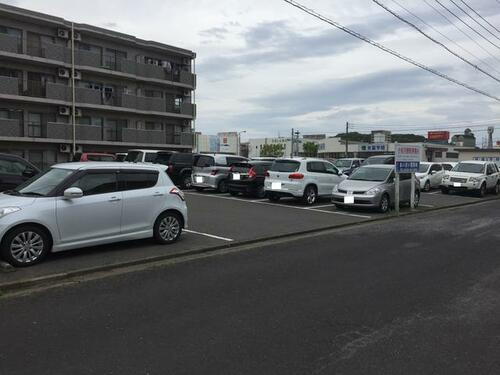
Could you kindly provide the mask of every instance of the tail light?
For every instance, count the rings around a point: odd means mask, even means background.
[[[265,172],[265,177],[270,177],[270,175],[268,171]]]
[[[179,189],[175,187],[170,190],[170,194],[176,195],[183,201],[185,201],[184,193]]]
[[[173,173],[174,169],[174,166],[172,165],[168,165],[167,173]]]
[[[253,166],[249,171],[248,173],[248,177],[250,178],[254,178],[258,175],[257,174],[255,170]]]
[[[298,180],[299,179],[303,179],[304,177],[305,176],[301,173],[293,173],[289,175],[289,179],[294,179]]]
[[[215,169],[211,171],[211,175],[213,175],[214,176],[218,174],[219,170],[217,169]]]

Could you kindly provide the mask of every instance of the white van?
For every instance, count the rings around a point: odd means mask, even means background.
[[[156,160],[157,156],[157,153],[161,151],[162,150],[155,150],[135,149],[131,149],[133,150],[129,150],[127,155],[124,161],[126,162],[145,163],[152,163]]]

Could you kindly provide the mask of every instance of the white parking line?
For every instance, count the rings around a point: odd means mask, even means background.
[[[183,193],[189,195],[201,196],[205,197],[223,199],[232,200],[248,202],[248,200],[243,199],[234,197],[217,195],[212,195],[196,193],[188,192]]]
[[[428,193],[427,194],[435,195],[436,194],[441,194],[441,191],[437,191]]]
[[[210,234],[199,232],[191,230],[184,229],[183,231],[187,233],[191,233],[194,234],[208,237],[225,241],[230,242],[234,241],[233,239],[222,237]]]
[[[329,204],[327,205],[313,206],[308,209],[315,209],[319,208],[332,207],[336,205],[334,204]]]
[[[436,207],[434,205],[420,204],[418,205],[422,207],[427,207],[431,208]]]

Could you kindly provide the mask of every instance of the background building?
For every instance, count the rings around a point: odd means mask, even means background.
[[[197,113],[192,99],[192,93],[196,85],[196,76],[191,72],[195,54],[191,51],[84,24],[74,24],[74,35],[71,31],[72,23],[61,18],[0,4],[0,152],[7,152],[23,156],[41,167],[68,160],[72,151],[73,115],[75,119],[77,152],[122,152],[132,148],[191,150],[193,142],[191,123]]]

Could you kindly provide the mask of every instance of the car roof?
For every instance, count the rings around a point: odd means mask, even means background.
[[[375,155],[368,157],[371,158],[380,158],[384,157],[383,158],[393,157],[396,155],[390,154],[383,154],[379,155]]]
[[[370,165],[365,165],[360,168],[373,168],[390,169],[394,169],[394,165],[390,164],[368,164]]]
[[[274,161],[299,161],[297,162],[306,161],[315,161],[331,163],[328,160],[319,158],[305,157],[292,157],[290,158],[278,158]]]
[[[131,149],[127,151],[130,152],[154,152],[167,151],[169,150],[160,150],[144,149]]]
[[[461,161],[458,163],[463,163],[476,164],[480,164],[485,165],[483,164],[494,163],[490,161],[485,161],[471,160],[467,160],[465,161]]]
[[[63,163],[57,164],[52,166],[52,168],[56,168],[76,170],[103,169],[139,169],[164,170],[165,166],[158,164],[137,163],[117,162],[75,162],[71,163]]]
[[[340,160],[365,160],[362,158],[340,158],[336,159],[337,161]]]

